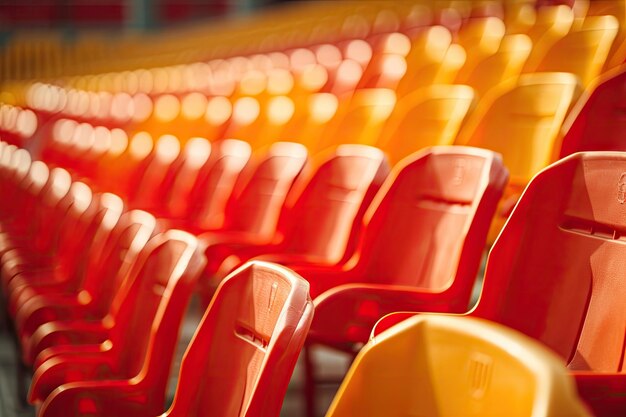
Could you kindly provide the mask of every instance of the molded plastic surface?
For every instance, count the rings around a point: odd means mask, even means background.
[[[540,172],[529,184],[489,254],[482,294],[475,309],[467,314],[504,324],[540,341],[565,359],[581,385],[581,394],[597,416],[617,416],[626,414],[624,354],[626,347],[624,332],[626,317],[623,300],[626,290],[622,272],[626,258],[623,236],[626,226],[624,211],[626,199],[626,154],[614,152],[577,153]],[[375,335],[411,313],[390,315],[380,321],[374,330]]]
[[[480,319],[425,314],[413,317],[373,338],[359,353],[325,417],[379,416],[400,417],[411,415],[427,417],[445,416],[578,417],[590,416],[578,397],[573,379],[567,372],[561,359],[537,342],[511,329]]]
[[[41,408],[40,417],[93,415],[117,417],[122,415],[175,417],[197,416],[269,417],[278,415],[286,389],[313,315],[313,308],[306,281],[284,268],[267,263],[254,262],[245,265],[230,276],[221,284],[183,358],[176,394],[171,408],[162,415],[162,398],[153,395],[145,380],[82,382],[75,382],[64,385],[54,391]],[[151,402],[146,408],[145,401]]]

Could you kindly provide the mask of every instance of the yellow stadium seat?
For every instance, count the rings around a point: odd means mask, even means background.
[[[538,9],[536,13],[536,18],[534,24],[526,34],[531,38],[533,46],[531,53],[524,68],[524,72],[533,72],[537,65],[544,57],[548,51],[555,43],[569,32],[574,20],[574,13],[570,7],[563,5],[556,6],[545,6]]]
[[[418,90],[400,99],[386,124],[380,139],[375,145],[387,153],[392,164],[414,152],[428,146],[447,145],[452,145],[463,121],[474,99],[474,92],[470,87],[462,85],[435,85]]]
[[[445,60],[452,41],[452,36],[449,30],[442,26],[437,25],[429,27],[413,29],[408,32],[411,39],[411,47],[410,51],[406,57],[407,68],[406,73],[398,85],[396,90],[399,98],[418,89],[435,83],[437,75],[441,68],[442,64]],[[462,57],[464,62],[465,56]]]
[[[587,14],[589,16],[613,15],[618,21],[620,27],[614,42],[609,53],[604,69],[607,70],[623,64],[626,60],[626,0],[594,0],[589,2]]]
[[[551,162],[552,148],[562,123],[570,105],[577,83],[576,76],[566,73],[538,73],[521,75],[517,82],[513,81],[504,83],[483,98],[459,134],[456,144],[486,148],[501,153],[505,164],[509,169],[512,182],[520,182],[525,185],[537,172]]]
[[[488,57],[496,53],[498,50],[505,34],[505,28],[504,23],[501,19],[494,17],[488,17],[484,18],[477,18],[468,20],[460,29],[457,38],[457,43],[463,47],[467,54],[467,59],[456,78],[455,82],[460,83],[465,83],[469,76],[475,69],[478,64]]]
[[[342,144],[363,144],[372,146],[377,142],[385,124],[392,112],[396,103],[396,96],[393,90],[381,88],[371,89],[361,89],[356,91],[350,100],[341,107],[334,126],[330,127],[330,133],[324,137],[318,138],[318,150]]]
[[[503,39],[497,52],[477,63],[473,71],[463,74],[464,77],[459,76],[458,81],[473,87],[478,96],[483,96],[488,90],[505,81],[519,76],[528,57],[532,48],[532,43],[527,35],[521,34],[506,35]],[[463,81],[459,78],[465,78]]]
[[[619,25],[615,16],[607,15],[605,16],[590,16],[581,21],[577,21],[568,34],[556,42],[546,53],[544,57],[531,68],[534,72],[555,71],[571,72],[578,76],[583,86],[587,86],[594,79],[599,76],[605,63],[612,44],[617,34]]]
[[[377,416],[396,417],[414,416],[427,417],[494,417],[498,416],[517,417],[578,417],[591,416],[577,395],[573,379],[568,373],[562,360],[546,347],[521,333],[501,325],[480,319],[425,314],[415,316],[391,328],[371,340],[357,356],[332,403],[326,417]]]
[[[512,81],[504,83],[491,91],[482,99],[457,137],[456,144],[486,148],[500,153],[510,173],[510,179],[493,222],[488,241],[493,242],[508,216],[510,210],[523,189],[533,176],[551,162],[561,126],[573,99],[578,84],[576,76],[568,73],[537,73],[521,75],[517,82]]]

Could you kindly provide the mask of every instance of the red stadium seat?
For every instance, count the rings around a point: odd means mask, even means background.
[[[278,415],[286,389],[313,315],[313,308],[306,281],[284,268],[263,262],[254,262],[244,266],[225,279],[218,290],[184,356],[174,401],[170,409],[163,414],[163,403],[151,385],[147,376],[125,381],[70,382],[54,390],[41,407],[40,417],[79,415],[154,417],[158,415],[170,417],[195,416],[199,417],[218,416],[233,416],[250,417]],[[146,363],[161,360],[154,351],[148,354]],[[147,364],[143,366],[149,376],[151,369]]]
[[[150,395],[137,399],[135,404],[148,412],[158,412],[164,402],[165,390],[179,329],[189,297],[204,262],[197,240],[186,232],[171,230],[152,238],[133,267],[123,279],[130,281],[116,296],[107,315],[100,321],[86,321],[52,322],[40,327],[33,335],[33,353],[39,352],[29,396],[29,402],[40,405],[57,387],[70,382],[113,379],[126,380],[133,384],[141,382],[151,387]]]
[[[388,168],[384,154],[378,149],[361,145],[342,145],[325,158],[311,177],[302,178],[283,211],[279,220],[278,228],[271,242],[232,241],[224,243],[210,244],[206,252],[208,260],[206,272],[209,287],[215,288],[223,277],[235,267],[255,256],[266,254],[277,254],[270,259],[277,262],[298,259],[323,264],[335,264],[350,256],[354,248],[358,234],[358,225],[362,216],[387,174]]]
[[[575,152],[590,151],[626,151],[626,136],[625,132],[626,124],[624,114],[626,107],[626,67],[622,66],[598,78],[595,82],[583,95],[564,123],[562,130],[564,135],[560,152],[560,159]]]
[[[598,152],[573,155],[540,172],[529,184],[489,254],[482,294],[476,307],[466,315],[492,320],[513,328],[542,342],[562,357],[577,380],[580,394],[597,416],[617,416],[626,414],[626,377],[623,359],[626,346],[624,336],[625,311],[623,300],[626,293],[621,267],[626,256],[623,238],[626,222],[623,211],[626,200],[626,155],[622,153]],[[414,313],[396,313],[383,318],[374,329],[375,335]]]
[[[82,270],[82,275],[76,286],[69,291],[50,293],[33,296],[20,305],[15,316],[14,324],[20,339],[24,364],[31,365],[35,359],[32,353],[30,336],[41,326],[49,322],[77,320],[102,320],[108,312],[116,292],[123,291],[122,286],[129,283],[124,280],[129,268],[133,266],[140,252],[155,231],[156,221],[154,217],[146,212],[135,210],[124,214],[106,239],[97,239],[90,245],[88,257]]]
[[[340,265],[327,267],[286,264],[292,267],[311,283],[311,293],[316,306],[316,316],[309,335],[307,347],[317,343],[354,353],[362,343],[366,343],[371,329],[379,318],[390,312],[419,308],[425,311],[450,312],[463,312],[467,310],[471,293],[479,266],[490,222],[508,177],[499,155],[490,151],[465,147],[434,147],[409,156],[397,165],[379,192],[364,218],[362,236],[354,256]],[[311,358],[307,362],[308,396],[312,395],[314,377]]]

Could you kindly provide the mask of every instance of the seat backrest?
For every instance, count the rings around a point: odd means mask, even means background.
[[[244,232],[269,239],[274,235],[280,214],[286,198],[295,181],[302,171],[307,160],[307,150],[303,145],[289,142],[277,142],[268,149],[246,176],[243,172],[226,207],[225,218],[223,230],[231,231]]]
[[[156,219],[149,213],[138,210],[133,210],[123,214],[105,240],[97,239],[90,249],[89,265],[86,269],[79,296],[82,302],[90,305],[89,310],[85,309],[86,319],[98,319],[104,317],[110,309],[113,298],[118,291],[126,291],[121,288],[124,283],[131,284],[125,278],[137,260],[139,255],[156,230]]]
[[[561,158],[576,152],[587,151],[626,151],[626,137],[624,133],[626,126],[626,68],[622,66],[598,79],[595,86],[586,91],[573,109],[564,123],[562,129],[564,133],[560,154]]]
[[[156,395],[149,400],[162,404],[158,399],[164,399],[166,385],[174,350],[177,344],[179,329],[190,296],[205,261],[196,238],[188,233],[178,230],[169,230],[153,237],[141,252],[138,259],[126,276],[114,298],[108,315],[103,319],[105,323],[112,323],[110,337],[114,368],[118,375],[128,378],[137,377],[143,368],[142,378],[150,380],[149,386]]]
[[[319,165],[312,177],[303,180],[304,186],[294,203],[288,203],[279,220],[279,230],[285,236],[283,250],[290,253],[307,255],[324,262],[335,263],[350,255],[356,245],[360,224],[360,220],[387,175],[389,169],[384,153],[377,148],[361,145],[341,145]]]
[[[599,75],[607,59],[609,51],[618,31],[619,24],[616,18],[610,15],[603,16],[589,16],[579,25],[575,25],[567,35],[555,42],[535,68],[535,72],[548,71],[560,71],[573,73],[578,76],[583,86],[586,86]]]
[[[235,183],[239,175],[249,160],[251,153],[250,145],[243,141],[232,139],[228,139],[213,143],[212,153],[206,169],[201,172],[191,192],[189,210],[187,217],[194,227],[204,230],[221,228],[224,223],[226,204],[232,192]]]
[[[422,87],[427,87],[435,82],[436,72],[434,69],[440,67],[452,42],[452,35],[449,30],[442,26],[436,25],[426,27],[421,27],[408,32],[411,39],[411,48],[409,53],[406,58],[407,65],[407,69],[406,73],[399,83],[396,90],[399,98],[411,93],[416,90]]]
[[[524,72],[534,72],[537,66],[556,42],[568,34],[574,21],[574,12],[569,6],[562,4],[558,5],[546,5],[539,8],[536,13],[536,18],[534,23],[527,33],[532,42],[533,48],[524,67]]]
[[[500,83],[519,76],[532,48],[532,43],[529,37],[523,34],[517,34],[513,35],[507,35],[503,37],[498,50],[493,54],[486,57],[482,60],[477,62],[473,70],[464,74],[466,76],[457,78],[457,83],[465,83],[475,89],[477,94],[482,97],[486,92]]]
[[[190,417],[229,416],[234,417],[278,416],[289,380],[299,353],[304,343],[313,315],[313,305],[308,293],[308,282],[282,266],[256,261],[246,264],[234,272],[221,283],[206,312],[183,358],[176,394],[171,408],[165,415],[172,417]]]
[[[575,76],[565,73],[539,73],[522,75],[517,82],[508,82],[491,91],[481,101],[460,132],[456,144],[475,146],[492,150],[501,154],[504,162],[510,172],[512,182],[526,184],[536,172],[545,167],[550,162],[556,138],[572,99],[577,83]]]
[[[462,310],[467,308],[471,291],[480,262],[481,256],[490,222],[508,177],[499,155],[490,151],[466,147],[433,147],[411,155],[395,166],[364,217],[364,230],[359,247],[357,267],[364,282],[371,282],[416,287],[432,292],[442,292],[453,287],[461,291],[452,301]]]
[[[210,158],[211,152],[211,144],[207,139],[198,137],[188,140],[179,158],[175,172],[171,180],[171,184],[165,195],[164,200],[166,215],[176,219],[182,219],[187,213],[192,191],[195,183],[203,168]]]
[[[623,153],[609,152],[575,154],[560,161],[539,173],[529,184],[489,254],[481,297],[472,315],[495,321],[518,330],[544,343],[567,361],[570,369],[610,372],[623,372],[626,343],[623,336],[626,317],[623,300],[626,295],[626,283],[621,272],[626,265],[626,247],[623,242],[626,229],[624,206],[626,199],[626,157]]]
[[[470,87],[462,85],[434,85],[406,95],[399,100],[388,121],[376,145],[388,154],[392,165],[414,152],[429,146],[452,145],[460,128],[461,124],[473,103],[474,93]]]
[[[352,365],[325,417],[372,416],[402,417],[407,416],[507,416],[516,417],[551,416],[590,416],[578,397],[573,379],[567,372],[560,358],[539,343],[513,330],[497,324],[474,318],[424,314],[415,316],[374,337],[361,351]]]
[[[457,78],[457,83],[465,83],[469,76],[480,62],[495,54],[498,50],[505,34],[505,29],[504,22],[497,17],[470,18],[464,22],[459,30],[457,37],[457,43],[461,45],[465,50],[467,54],[467,58],[465,63],[458,73]]]
[[[318,150],[342,144],[362,144],[371,146],[375,144],[382,130],[396,103],[396,98],[393,90],[382,88],[360,89],[346,102],[343,109],[339,109],[339,114],[335,124],[325,139],[321,138]]]
[[[180,142],[175,136],[169,135],[163,135],[156,141],[153,152],[139,179],[136,189],[134,189],[130,197],[130,203],[132,207],[147,210],[154,210],[159,208],[163,204],[166,182],[171,175],[180,152]]]
[[[62,168],[57,168],[50,169],[50,174],[46,183],[38,195],[37,209],[31,223],[32,230],[36,232],[36,237],[34,241],[34,247],[43,252],[53,249],[58,242],[59,230],[62,220],[66,215],[74,200],[75,193],[69,193],[73,184],[69,172]],[[78,185],[74,191],[78,191],[84,187]]]

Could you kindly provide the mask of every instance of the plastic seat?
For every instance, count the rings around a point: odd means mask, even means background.
[[[146,212],[134,210],[123,214],[106,239],[95,239],[89,248],[89,257],[81,271],[83,276],[72,291],[41,294],[32,297],[20,304],[14,319],[14,326],[21,342],[23,363],[31,366],[35,359],[30,338],[39,327],[50,322],[76,320],[102,320],[109,310],[114,297],[124,284],[128,283],[124,278],[137,259],[138,255],[155,231],[157,222],[154,217]]]
[[[623,210],[626,155],[616,152],[591,152],[572,155],[541,171],[529,184],[489,254],[481,296],[476,306],[468,315],[501,323],[538,340],[562,357],[576,378],[579,393],[596,416],[617,416],[626,414],[626,378],[623,360],[625,345],[623,334],[625,320],[623,300],[626,289],[620,267],[624,258],[624,247],[621,236],[625,225]],[[386,317],[378,323],[373,333],[377,334],[411,314],[396,313]]]
[[[104,243],[119,220],[124,208],[123,203],[119,197],[108,193],[94,196],[83,211],[79,211],[77,201],[74,202],[60,227],[58,249],[56,256],[61,262],[54,264],[53,269],[41,271],[25,271],[17,274],[11,279],[6,288],[9,298],[8,309],[10,314],[14,317],[18,309],[26,302],[38,294],[76,291],[80,288],[89,265],[90,251],[96,249]]]
[[[607,70],[620,66],[626,61],[626,32],[624,26],[626,19],[626,2],[622,0],[595,0],[589,2],[589,7],[587,12],[587,16],[594,16],[611,15],[616,18],[620,26],[617,35],[609,53],[604,69]]]
[[[33,268],[48,266],[58,248],[57,239],[61,222],[72,205],[76,194],[84,194],[85,186],[81,183],[74,188],[74,192],[70,193],[72,185],[70,174],[62,168],[55,168],[49,171],[45,165],[36,161],[31,166],[31,172],[34,176],[33,186],[29,188],[34,194],[27,197],[32,205],[26,206],[22,209],[24,214],[30,216],[23,223],[26,228],[18,234],[13,233],[10,239],[5,239],[0,248],[2,267],[1,265],[2,288],[5,295],[8,283],[22,266]]]
[[[278,416],[286,389],[313,315],[313,306],[308,294],[306,281],[285,268],[262,262],[254,262],[245,265],[224,280],[204,316],[183,358],[177,389],[172,406],[162,415],[162,402],[146,407],[136,400],[148,396],[150,401],[155,401],[146,380],[79,382],[68,383],[53,391],[41,408],[40,417],[78,415],[87,411],[96,416],[112,416],[127,415],[152,417],[158,415],[171,417],[186,416]]]
[[[289,196],[278,220],[277,228],[269,242],[248,242],[244,240],[213,244],[209,241],[209,246],[206,251],[208,262],[205,274],[206,284],[209,289],[216,288],[225,275],[252,257],[271,254],[271,261],[282,263],[297,259],[318,264],[334,264],[345,261],[352,254],[359,234],[360,219],[384,180],[389,170],[385,156],[379,149],[361,145],[340,145],[337,149],[320,156],[319,164],[313,173],[300,179]]]
[[[201,168],[189,193],[185,216],[181,220],[181,226],[193,232],[215,229],[223,226],[225,207],[239,175],[248,162],[251,154],[251,149],[249,144],[243,141],[232,139],[227,139],[212,143],[211,156],[206,164]],[[172,200],[177,198],[177,189],[173,187],[168,198]],[[179,221],[172,222],[178,226]],[[179,182],[182,187],[186,185]]]
[[[532,44],[528,36],[521,34],[507,35],[503,37],[497,51],[475,64],[474,69],[458,76],[456,82],[463,84],[467,84],[475,90],[478,96],[482,97],[487,91],[503,82],[519,76],[532,48]]]
[[[161,207],[166,189],[166,183],[171,177],[181,149],[180,141],[174,136],[170,135],[163,135],[156,141],[153,152],[141,173],[135,188],[129,192],[129,207],[151,211],[159,210],[164,211]]]
[[[480,319],[464,317],[439,316],[426,314],[413,317],[375,337],[363,348],[355,360],[325,417],[380,416],[398,417],[410,415],[429,416],[498,416],[525,417],[590,416],[577,395],[573,379],[568,373],[561,359],[540,343],[506,327]]]
[[[524,67],[524,72],[533,72],[539,63],[546,55],[556,42],[569,33],[574,21],[574,13],[572,9],[566,5],[555,5],[545,6],[545,5],[536,10],[536,18],[533,25],[527,33],[532,42],[533,48]]]
[[[39,246],[21,247],[16,247],[2,253],[1,262],[2,288],[6,296],[12,296],[14,281],[20,281],[19,287],[23,284],[21,277],[23,273],[42,271],[49,272],[57,268],[64,275],[77,267],[81,253],[78,249],[82,243],[80,239],[71,239],[73,228],[76,237],[90,239],[90,235],[86,233],[94,213],[87,210],[91,207],[94,212],[97,204],[92,206],[93,194],[87,185],[81,182],[73,182],[58,204],[59,207],[49,207],[55,212],[58,223],[53,225],[45,225],[50,219],[41,214],[38,227],[33,231],[33,239],[39,242]],[[115,204],[118,218],[121,213],[121,200],[119,205]],[[38,207],[39,214],[43,211],[43,207]]]
[[[187,233],[177,230],[170,230],[152,238],[124,279],[129,283],[123,285],[124,291],[117,292],[108,313],[102,320],[93,322],[79,320],[66,322],[50,322],[39,328],[33,335],[33,353],[39,352],[29,395],[29,402],[39,405],[58,387],[66,383],[79,381],[126,380],[132,384],[140,382],[150,388],[150,394],[136,400],[135,405],[149,415],[158,413],[164,402],[165,391],[178,333],[189,297],[204,263],[197,240]]]
[[[412,153],[428,146],[447,145],[453,144],[462,123],[474,100],[474,93],[470,87],[459,85],[433,85],[410,94],[401,98],[391,114],[376,145],[388,154],[392,165]]]
[[[626,142],[622,133],[625,127],[623,113],[626,108],[626,102],[623,98],[626,91],[626,67],[622,66],[611,71],[596,80],[583,94],[563,124],[562,131],[563,138],[560,153],[560,159],[576,152],[587,151],[626,151]]]
[[[552,161],[555,144],[562,124],[572,101],[578,81],[574,75],[566,73],[537,73],[521,75],[518,81],[504,83],[484,97],[463,126],[456,140],[456,144],[474,146],[489,149],[502,154],[503,160],[511,175],[510,182],[493,224],[489,239],[493,241],[523,188],[534,175]]]
[[[431,27],[418,28],[407,32],[411,40],[411,49],[406,58],[407,69],[405,74],[400,81],[396,89],[397,94],[399,98],[411,93],[423,87],[443,82],[437,78],[443,66],[448,52],[452,42],[452,36],[449,30],[442,26],[435,25]]]
[[[276,142],[265,150],[258,152],[252,159],[237,180],[231,196],[226,204],[223,225],[202,235],[206,241],[216,241],[234,239],[240,243],[246,243],[258,242],[267,243],[273,238],[281,211],[287,197],[294,183],[303,172],[308,158],[307,152],[303,145],[289,142]]]
[[[554,43],[552,47],[547,50],[544,57],[533,66],[528,66],[527,70],[536,72],[555,71],[569,72],[578,76],[583,86],[587,86],[594,79],[599,76],[605,63],[612,44],[617,34],[619,24],[614,16],[609,15],[605,16],[590,16],[584,19],[580,25],[574,25],[569,33]]]
[[[466,21],[461,27],[457,36],[457,43],[463,47],[467,54],[467,58],[456,77],[455,82],[462,84],[466,83],[469,75],[475,71],[478,64],[487,58],[495,54],[499,49],[505,33],[504,21],[496,17],[485,17],[483,18],[473,18]]]
[[[409,308],[414,305],[429,311],[462,312],[467,310],[490,222],[508,176],[499,156],[491,151],[456,146],[429,148],[408,157],[396,165],[363,218],[362,233],[359,245],[351,258],[335,266],[319,266],[293,262],[284,263],[307,278],[311,285],[311,293],[316,306],[316,316],[312,325],[306,348],[306,389],[309,415],[313,415],[312,408],[314,393],[315,374],[309,347],[315,344],[321,344],[352,353],[368,340],[369,332],[379,318],[388,313]]]
[[[396,103],[396,97],[393,90],[381,88],[357,90],[351,98],[338,110],[339,114],[335,124],[324,138],[319,138],[317,151],[343,144],[360,144],[373,146],[377,141],[384,125],[392,112]]]

